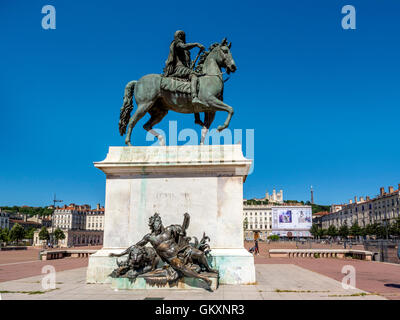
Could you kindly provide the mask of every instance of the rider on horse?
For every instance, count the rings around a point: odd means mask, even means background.
[[[206,48],[199,43],[186,43],[185,32],[181,30],[177,30],[174,35],[174,40],[171,42],[169,55],[164,69],[164,77],[174,77],[188,79],[191,81],[191,87],[192,103],[198,105],[206,105],[197,97],[197,85],[199,73],[195,72],[192,68],[190,54],[190,50],[197,47],[202,51]]]

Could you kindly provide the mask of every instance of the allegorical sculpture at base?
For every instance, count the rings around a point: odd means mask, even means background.
[[[219,43],[212,44],[207,52],[204,46],[198,43],[186,43],[185,31],[179,30],[175,32],[174,39],[171,43],[168,57],[163,74],[149,74],[144,76],[137,81],[132,81],[126,84],[123,105],[120,112],[119,129],[121,135],[126,134],[125,143],[130,146],[132,130],[140,119],[148,113],[152,117],[144,124],[143,128],[158,138],[160,145],[165,145],[164,137],[152,128],[165,117],[170,110],[180,113],[195,113],[195,123],[202,126],[201,144],[203,144],[207,133],[215,117],[216,111],[224,111],[228,113],[226,121],[216,129],[221,131],[228,127],[234,111],[232,107],[223,102],[223,96],[224,82],[222,68],[225,68],[227,74],[235,72],[237,68],[230,51],[231,45],[225,38]],[[195,60],[191,61],[190,50],[197,47],[201,49]],[[135,97],[137,108],[132,117],[133,103],[133,97]],[[204,112],[204,123],[200,118],[199,112]]]
[[[134,282],[138,276],[145,279],[148,284],[160,286],[169,284],[170,285],[176,284],[178,280],[184,277],[191,277],[200,279],[205,282],[210,291],[212,282],[204,273],[212,273],[217,275],[218,271],[211,268],[207,259],[207,254],[211,251],[207,242],[211,240],[203,234],[203,237],[200,242],[194,236],[195,242],[190,244],[191,237],[187,237],[186,233],[190,220],[189,214],[185,213],[182,225],[171,225],[165,228],[158,213],[155,213],[149,220],[149,225],[151,232],[143,237],[143,239],[120,254],[111,254],[109,255],[119,257],[127,254],[126,260],[122,261],[117,260],[118,267],[112,272],[110,276],[116,278],[128,278]],[[161,261],[165,264],[159,267]],[[145,246],[149,244],[152,246]]]

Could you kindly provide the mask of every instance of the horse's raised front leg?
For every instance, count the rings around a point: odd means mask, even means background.
[[[232,107],[226,104],[217,98],[213,96],[207,99],[208,104],[216,111],[224,111],[228,112],[227,118],[226,119],[223,125],[218,126],[216,130],[221,131],[228,127],[231,119],[234,113],[234,111]]]

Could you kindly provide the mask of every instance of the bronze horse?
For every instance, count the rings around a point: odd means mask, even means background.
[[[164,90],[161,87],[162,74],[150,74],[143,76],[139,81],[131,81],[126,85],[123,105],[121,109],[119,128],[121,136],[125,134],[127,128],[125,143],[131,147],[131,138],[132,130],[140,119],[148,112],[151,117],[148,122],[144,124],[143,128],[158,138],[160,145],[166,145],[162,135],[153,130],[153,127],[161,121],[167,114],[169,110],[181,113],[196,113],[195,122],[203,127],[202,131],[201,144],[203,144],[206,135],[215,117],[215,111],[226,111],[228,115],[223,125],[218,126],[217,130],[221,131],[228,127],[232,116],[234,112],[233,108],[222,101],[223,90],[224,86],[223,75],[221,69],[225,68],[227,73],[235,72],[237,68],[231,54],[231,43],[228,44],[227,40],[223,39],[221,43],[217,43],[211,46],[209,52],[206,52],[201,66],[202,75],[199,79],[199,99],[204,102],[204,105],[195,105],[191,103],[191,94],[185,94]],[[130,114],[133,109],[133,95],[138,108],[130,118]],[[199,112],[205,112],[205,118],[203,123],[198,116]]]

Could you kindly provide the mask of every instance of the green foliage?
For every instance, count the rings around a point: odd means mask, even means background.
[[[376,235],[376,231],[375,226],[377,224],[370,224],[365,227],[365,231],[366,235],[367,235],[371,236]]]
[[[39,233],[39,239],[42,240],[48,240],[50,239],[50,235],[46,227],[42,227]]]
[[[400,236],[400,217],[399,217],[390,225],[389,230],[389,234],[395,236]]]
[[[400,218],[396,218],[396,220],[386,228],[384,224],[375,223],[367,225],[363,228],[359,226],[356,221],[349,229],[345,223],[338,231],[335,226],[331,225],[328,229],[319,229],[314,223],[310,231],[314,237],[323,237],[325,234],[331,237],[340,236],[343,238],[347,238],[349,235],[354,237],[361,236],[375,236],[378,238],[386,238],[387,234],[391,236],[400,236]]]
[[[334,237],[338,235],[338,231],[334,225],[333,225],[329,226],[329,227],[326,232],[327,235],[331,237]]]
[[[248,226],[248,220],[246,216],[243,222],[243,230],[247,230]]]
[[[22,207],[15,206],[11,207],[0,207],[3,211],[10,213],[20,213],[25,214],[29,216],[39,215],[40,216],[45,216],[52,215],[54,211],[54,209],[49,209],[46,207]]]
[[[354,237],[361,236],[362,234],[362,230],[360,226],[359,226],[357,222],[356,222],[354,223],[353,223],[348,232],[348,234]]]
[[[24,238],[27,239],[33,239],[34,235],[35,228],[34,227],[30,227],[25,231],[25,235]]]
[[[10,241],[9,234],[9,230],[7,228],[1,229],[0,227],[0,242],[6,242],[6,243]]]
[[[65,239],[65,235],[63,231],[59,228],[57,228],[54,232],[54,237],[57,241],[57,243],[59,239],[60,240]]]
[[[284,200],[284,203],[289,204],[297,204],[295,205],[299,204],[304,205],[304,201],[292,200]]]
[[[279,240],[279,236],[277,235],[272,235],[268,236],[268,239],[272,241],[278,241]]]
[[[321,236],[321,230],[318,226],[317,224],[312,224],[312,228],[311,226],[310,233],[314,236],[312,237],[317,238]]]
[[[313,214],[318,212],[327,211],[329,212],[330,211],[330,207],[329,205],[325,205],[311,204],[310,202],[306,202],[307,205],[311,205],[312,207],[312,212]]]
[[[248,199],[250,200],[246,200],[245,203],[247,205],[265,205],[269,204],[269,201],[267,199],[263,200],[262,200]]]
[[[20,224],[16,223],[16,225],[15,223],[10,231],[9,236],[9,237],[11,241],[19,241],[23,239],[25,235],[25,231],[23,227]]]
[[[345,224],[343,225],[339,228],[338,235],[343,238],[347,238],[349,234],[349,229],[347,225],[348,224]]]

